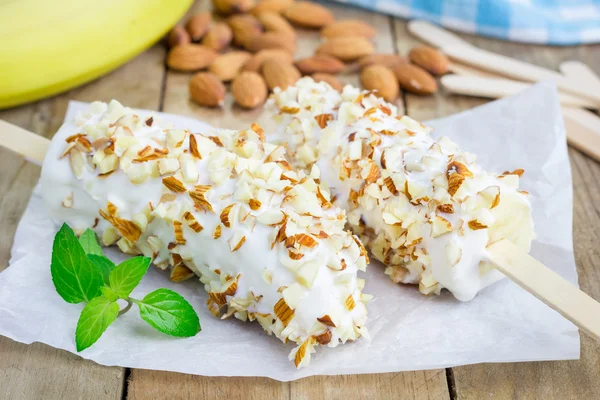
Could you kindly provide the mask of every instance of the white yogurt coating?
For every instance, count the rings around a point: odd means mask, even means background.
[[[54,137],[43,165],[41,181],[43,196],[51,217],[58,222],[66,222],[78,233],[92,227],[105,246],[117,244],[123,252],[153,257],[153,263],[162,269],[172,266],[171,279],[177,282],[197,274],[209,293],[208,308],[217,316],[234,316],[241,320],[258,320],[267,333],[297,344],[290,355],[297,367],[308,365],[313,348],[319,344],[333,347],[366,334],[366,302],[372,297],[361,292],[364,282],[356,273],[365,269],[368,262],[365,249],[357,238],[344,229],[346,218],[344,211],[331,205],[328,193],[319,189],[317,168],[308,176],[293,171],[285,159],[285,148],[265,142],[261,127],[257,125],[246,131],[220,131],[211,137],[161,126],[156,117],[142,118],[116,101],[109,104],[96,102],[73,122],[65,124]]]
[[[518,190],[520,170],[499,175],[487,172],[478,165],[473,154],[462,151],[449,138],[431,139],[429,128],[406,116],[398,115],[396,107],[367,92],[348,86],[340,94],[324,82],[318,83],[309,78],[303,78],[294,86],[282,91],[277,89],[268,104],[279,130],[267,140],[277,143],[286,143],[294,164],[308,170],[315,164],[322,172],[321,183],[327,186],[338,205],[347,211],[350,226],[376,258],[386,265],[386,272],[395,283],[419,284],[419,290],[424,294],[439,294],[442,288],[447,288],[461,301],[471,300],[481,289],[505,277],[488,263],[487,245],[506,238],[528,252],[534,235],[530,204],[526,193]]]

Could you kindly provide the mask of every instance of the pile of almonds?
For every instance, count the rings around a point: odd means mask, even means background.
[[[376,54],[374,43],[376,30],[367,23],[357,20],[337,21],[328,9],[319,4],[304,1],[284,0],[261,0],[257,3],[253,0],[212,0],[215,16],[208,12],[200,13],[191,17],[184,26],[174,26],[168,37],[169,52],[167,59],[168,68],[185,72],[197,72],[189,81],[190,98],[202,106],[215,107],[223,105],[227,89],[225,84],[230,83],[231,92],[238,106],[250,109],[258,107],[265,102],[269,91],[277,87],[284,89],[293,84],[303,76],[310,76],[317,81],[324,81],[340,92],[343,86],[335,75],[344,72],[352,72],[358,64],[362,88],[372,90],[387,101],[393,102],[399,96],[401,89],[418,94],[431,94],[437,92],[437,84],[433,75],[445,74],[448,69],[448,60],[443,54],[433,48],[422,46],[413,48],[407,57],[395,54]],[[319,29],[323,40],[311,57],[294,60],[296,45],[296,27],[307,29]]]

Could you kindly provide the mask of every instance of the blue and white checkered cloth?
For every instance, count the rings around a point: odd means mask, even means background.
[[[600,0],[337,0],[364,8],[400,17],[412,19],[423,19],[459,31],[498,38],[512,41],[559,45],[568,45],[600,42]]]

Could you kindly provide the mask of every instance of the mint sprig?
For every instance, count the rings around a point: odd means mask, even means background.
[[[176,292],[166,289],[157,289],[139,300],[130,297],[131,292],[136,288],[148,270],[151,260],[146,257],[134,257],[117,265],[102,254],[102,250],[93,231],[88,228],[78,240],[73,231],[67,224],[63,224],[54,239],[51,268],[52,279],[59,295],[67,302],[74,303],[86,302],[78,321],[75,333],[76,351],[81,351],[93,345],[116,319],[128,311],[134,303],[138,305],[141,318],[157,330],[176,337],[188,337],[196,335],[201,330],[199,317],[189,302]],[[117,300],[126,300],[127,306],[121,310]]]

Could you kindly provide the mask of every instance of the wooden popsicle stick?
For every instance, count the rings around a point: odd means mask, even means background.
[[[471,47],[471,44],[465,41],[456,35],[446,30],[424,20],[413,20],[408,23],[408,29],[413,35],[431,45],[440,48],[450,46],[466,46]]]
[[[492,262],[499,271],[550,307],[558,312],[585,332],[597,340],[600,340],[600,304],[595,300],[510,242],[506,240],[501,240],[487,247]]]
[[[545,80],[552,80],[560,89],[583,97],[593,102],[596,106],[600,106],[600,93],[581,82],[573,81],[563,76],[557,72],[518,60],[470,46],[448,46],[440,49],[452,59],[490,71],[505,75],[514,78],[534,82]]]
[[[506,77],[492,72],[487,71],[465,64],[458,62],[454,61],[450,63],[449,69],[452,73],[463,76],[474,76],[488,78],[502,78],[506,79]],[[515,81],[518,82],[523,82],[521,81]]]
[[[598,161],[600,161],[600,117],[590,111],[578,108],[566,107],[562,107],[562,113],[566,130],[568,143],[575,148]]]
[[[37,165],[41,165],[48,150],[50,140],[2,120],[0,120],[0,144],[5,147],[23,156],[29,161]]]
[[[584,63],[579,61],[572,60],[561,63],[559,67],[560,70],[567,79],[577,81],[582,84],[585,84],[593,86],[595,90],[600,91],[600,79],[590,67]]]
[[[441,78],[441,83],[448,91],[458,94],[491,98],[500,98],[509,96],[515,94],[532,86],[531,83],[515,81],[510,79],[495,77],[489,77],[470,75],[446,75]],[[565,93],[559,93],[559,99],[561,104],[567,106],[593,108],[594,104],[582,98]]]

